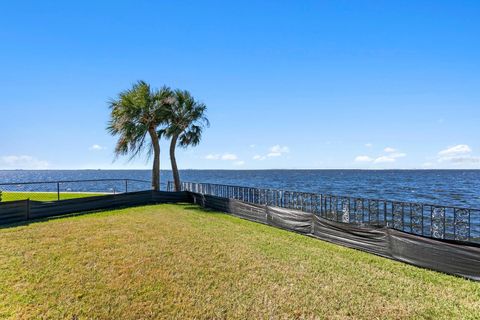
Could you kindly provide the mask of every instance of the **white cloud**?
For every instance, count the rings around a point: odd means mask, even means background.
[[[49,167],[49,163],[47,161],[39,160],[36,158],[31,156],[25,155],[15,156],[17,155],[6,156],[0,157],[0,168],[7,169],[46,169]]]
[[[463,154],[467,154],[472,152],[472,150],[469,146],[464,144],[460,144],[460,145],[453,146],[443,150],[438,153],[439,156],[443,157],[454,156]]]
[[[480,157],[468,156],[460,156],[458,157],[454,157],[447,159],[451,162],[457,164],[469,164],[480,163]]]
[[[359,156],[358,156],[353,160],[356,162],[371,162],[374,160],[371,157],[363,155]]]
[[[397,153],[393,153],[388,156],[395,159],[398,158],[406,157],[406,154],[404,153],[399,153],[395,152]]]
[[[392,153],[392,154],[381,156],[377,158],[372,162],[377,163],[390,163],[395,162],[397,158],[407,157],[405,153]]]
[[[226,153],[222,154],[209,154],[203,158],[207,159],[205,160],[218,160],[229,161],[233,161],[238,160],[238,159],[237,155],[230,153]]]
[[[395,148],[387,147],[383,150],[386,154],[376,157],[372,157],[367,155],[361,155],[357,156],[354,160],[356,162],[371,162],[376,164],[383,163],[391,163],[396,161],[396,159],[408,156],[405,153],[397,152]]]
[[[221,156],[222,155],[216,154],[209,154],[205,156],[205,159],[210,160],[219,160]]]
[[[243,166],[245,163],[246,162],[241,160],[239,161],[235,161],[233,164],[233,165],[238,166]]]
[[[366,142],[365,147],[369,148],[373,147],[373,144],[371,143],[367,143]]]
[[[254,144],[250,144],[249,146],[250,148],[254,148],[257,146]]]
[[[289,153],[290,151],[288,147],[286,146],[274,145],[276,146],[272,146],[270,149],[271,152],[280,153]]]
[[[238,157],[234,154],[227,153],[221,156],[221,160],[233,161],[238,159]]]
[[[105,148],[97,144],[95,144],[93,145],[88,149],[90,150],[97,151],[102,150]]]
[[[271,152],[267,154],[267,157],[278,157],[282,155],[282,153],[275,152]]]
[[[464,144],[460,144],[445,149],[439,152],[437,161],[440,163],[444,162],[451,163],[456,165],[475,164],[480,163],[480,157],[475,156],[471,155],[472,151],[469,145]]]
[[[266,158],[266,156],[256,155],[253,157],[253,160],[265,160]]]
[[[262,160],[266,160],[264,159],[275,157],[279,157],[286,154],[290,152],[290,150],[287,146],[275,145],[269,148],[269,152],[265,155],[262,155],[258,154],[254,156],[253,155],[253,160],[258,160],[256,161]]]
[[[388,163],[395,162],[395,158],[387,156],[381,156],[377,158],[372,162],[377,163]]]
[[[269,151],[270,151],[267,155],[267,157],[278,157],[286,153],[289,153],[290,151],[288,147],[286,146],[275,145],[271,147]]]

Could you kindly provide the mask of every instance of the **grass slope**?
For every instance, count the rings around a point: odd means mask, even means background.
[[[129,319],[186,318],[325,318],[334,319],[353,318],[374,319],[385,318],[472,319],[480,317],[480,284],[411,266],[285,231],[218,213],[209,213],[188,205],[157,205],[59,219],[22,226],[0,229],[0,317],[16,319],[29,318]]]
[[[1,201],[4,202],[10,201],[23,200],[27,199],[39,201],[54,201],[58,200],[58,196],[56,192],[13,192],[3,191],[2,194]],[[88,193],[66,192],[60,192],[60,200],[79,198],[101,195],[103,194],[98,193]]]

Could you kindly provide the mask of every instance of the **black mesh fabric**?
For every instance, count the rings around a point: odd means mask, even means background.
[[[225,212],[246,219],[264,223],[273,226],[297,232],[336,244],[364,251],[388,258],[425,268],[463,277],[480,282],[480,246],[476,244],[444,240],[438,240],[411,234],[384,227],[376,227],[331,221],[313,214],[297,210],[249,204],[238,200],[207,195],[191,193],[193,202],[208,208]]]

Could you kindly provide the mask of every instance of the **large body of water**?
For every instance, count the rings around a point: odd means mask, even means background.
[[[480,170],[185,170],[180,173],[183,181],[213,183],[266,188],[333,194],[402,201],[424,202],[433,204],[480,208]],[[151,176],[150,171],[146,170],[26,170],[0,171],[0,183],[35,181],[77,180],[92,179],[129,179],[150,180]],[[124,184],[120,183],[114,184],[105,181],[104,183],[73,184],[61,185],[64,189],[74,191],[108,191],[115,188],[121,192]],[[166,188],[167,181],[172,179],[170,171],[161,171],[162,190]],[[148,188],[148,184],[131,183],[128,190]],[[41,191],[47,188],[54,190],[54,185],[43,186]],[[32,186],[28,188],[39,188]]]

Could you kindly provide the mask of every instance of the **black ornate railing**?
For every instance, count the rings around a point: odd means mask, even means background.
[[[188,191],[203,194],[235,199],[249,203],[293,209],[313,213],[330,220],[346,223],[365,224],[379,226],[384,226],[410,233],[438,239],[454,240],[480,243],[480,209],[466,208],[409,202],[394,201],[302,192],[255,188],[239,186],[204,183],[182,182],[182,191]],[[170,180],[167,186],[168,191],[173,191],[173,184]]]

